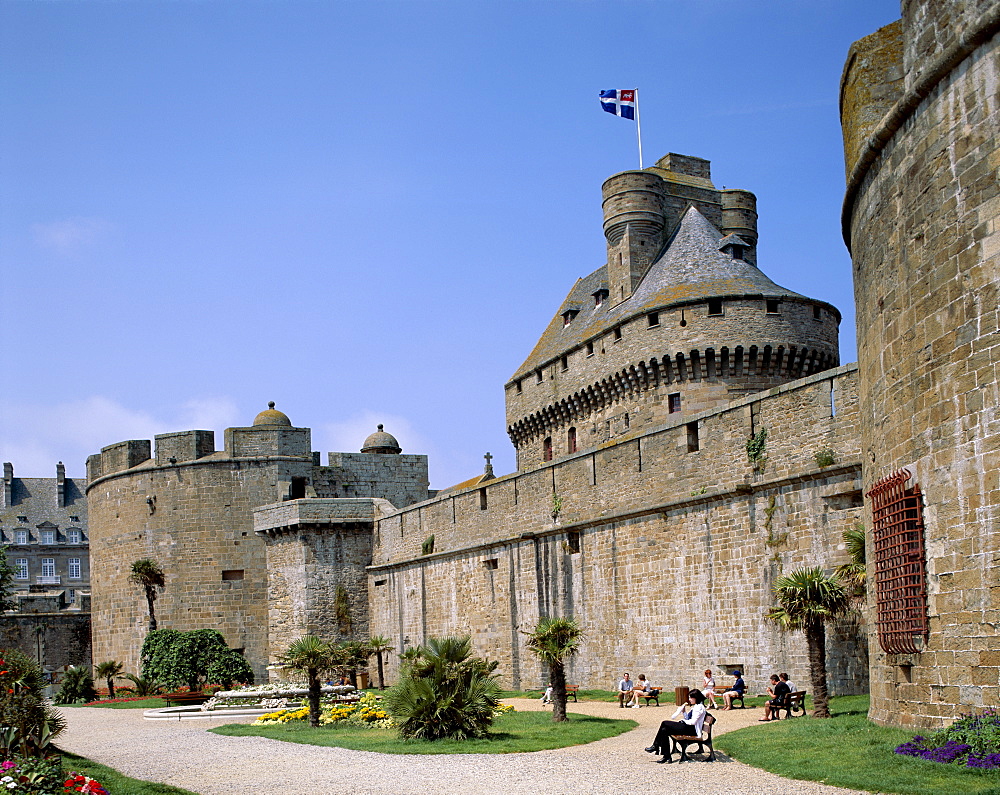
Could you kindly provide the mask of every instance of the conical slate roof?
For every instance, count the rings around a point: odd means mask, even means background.
[[[614,306],[608,300],[596,307],[593,294],[602,288],[607,289],[608,276],[606,264],[576,282],[531,353],[512,377],[520,378],[585,341],[609,330],[631,317],[657,309],[704,301],[710,298],[808,298],[776,284],[751,263],[733,258],[729,251],[720,251],[724,234],[692,205],[685,213],[674,235],[630,297]],[[579,310],[570,324],[564,325],[563,314],[568,309]],[[727,243],[739,244],[744,242],[730,235]],[[830,310],[840,316],[835,307],[829,306]]]

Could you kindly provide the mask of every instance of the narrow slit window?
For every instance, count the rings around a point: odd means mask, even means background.
[[[517,393],[520,394],[522,393],[523,389],[521,380],[517,380],[515,383],[515,388]]]
[[[568,429],[567,438],[567,448],[569,453],[573,453],[577,452],[577,430],[574,426]]]
[[[687,424],[686,428],[687,432],[687,448],[688,452],[697,452],[700,448],[698,422],[692,422]]]
[[[552,445],[552,441],[551,437],[546,437],[543,441],[543,461],[551,461],[553,457]]]
[[[620,327],[616,327],[613,332],[613,341],[616,342],[620,341],[622,338],[622,332]]]
[[[479,506],[480,510],[487,510],[488,506],[487,489],[482,487],[479,491]]]
[[[561,370],[564,372],[568,371],[569,367],[569,363],[568,356],[562,356],[561,359]]]
[[[817,306],[813,306],[813,318],[818,321],[822,319],[822,312],[821,307]]]
[[[576,554],[580,552],[580,531],[570,531],[567,533],[566,546],[567,551],[571,554]]]
[[[677,413],[681,411],[681,393],[673,393],[668,395],[668,409],[669,413]]]
[[[586,345],[586,357],[590,357],[594,355],[594,343],[589,341]]]
[[[544,370],[540,369],[536,371],[536,383],[541,383],[543,380],[543,371]]]

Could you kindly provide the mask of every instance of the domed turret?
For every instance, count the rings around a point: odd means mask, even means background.
[[[367,437],[361,450],[362,453],[386,454],[400,454],[402,451],[395,437],[383,430],[384,426],[379,424],[376,431]]]
[[[254,420],[253,426],[276,426],[293,427],[289,418],[282,412],[275,409],[275,402],[271,400],[268,404],[268,409],[259,413]]]

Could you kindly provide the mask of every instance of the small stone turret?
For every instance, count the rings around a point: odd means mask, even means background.
[[[756,265],[757,221],[756,197],[751,191],[732,189],[721,191],[722,213],[722,223],[721,230],[725,235],[735,234],[748,243],[748,248],[744,253],[744,260]]]

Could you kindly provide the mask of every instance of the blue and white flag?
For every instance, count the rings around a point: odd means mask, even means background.
[[[627,90],[602,90],[600,93],[600,100],[603,110],[621,117],[633,120],[635,119],[635,112],[636,102],[634,89]]]

